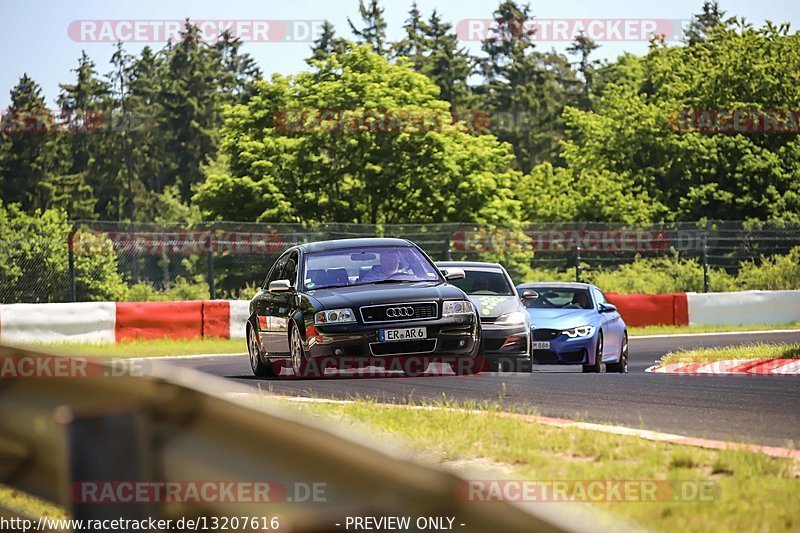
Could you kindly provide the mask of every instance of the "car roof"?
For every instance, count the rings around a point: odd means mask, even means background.
[[[298,245],[298,248],[307,253],[343,249],[386,246],[405,247],[414,246],[411,242],[405,239],[391,238],[353,238],[351,239],[342,239],[312,242]]]
[[[558,282],[534,282],[522,283],[517,285],[517,289],[524,288],[550,287],[555,288],[582,288],[586,289],[593,288],[594,285],[578,282],[565,282],[562,281]]]
[[[482,262],[458,261],[436,261],[435,264],[440,267],[449,266],[467,268],[473,267],[476,268],[491,268],[500,269],[504,270],[504,268],[500,263]]]

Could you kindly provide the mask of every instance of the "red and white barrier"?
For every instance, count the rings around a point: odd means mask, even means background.
[[[38,304],[0,304],[0,342],[47,342],[70,341],[99,343],[133,339],[217,337],[222,338],[244,338],[246,321],[249,315],[249,301],[210,300],[181,302],[101,302]],[[609,301],[617,306],[628,326],[667,325],[708,325],[783,324],[800,320],[800,291],[744,291],[732,293],[616,294],[607,294]]]
[[[245,322],[249,315],[249,301],[214,300],[209,301],[161,302],[97,302],[30,304],[10,304],[0,305],[0,343],[51,342],[61,342],[112,343],[126,340],[167,338],[184,339],[203,337],[232,338],[245,338]]]

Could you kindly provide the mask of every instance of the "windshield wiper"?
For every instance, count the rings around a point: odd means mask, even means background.
[[[381,280],[363,283],[362,283],[358,285],[376,284],[380,284],[401,283],[412,282],[423,281],[421,280],[412,280],[390,279],[383,279],[385,280]]]

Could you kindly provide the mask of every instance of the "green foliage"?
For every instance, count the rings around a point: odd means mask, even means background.
[[[612,75],[594,102],[593,113],[568,108],[564,114],[569,136],[561,153],[573,174],[611,172],[632,190],[647,194],[652,203],[651,217],[655,220],[738,219],[800,220],[800,140],[798,136],[769,133],[740,134],[684,132],[680,112],[688,110],[766,109],[796,109],[800,103],[800,93],[796,90],[800,77],[800,33],[789,34],[788,27],[768,24],[759,30],[742,23],[735,27],[713,25],[706,38],[686,47],[654,45],[642,62],[628,61],[630,68]],[[615,77],[623,82],[618,85],[613,82]]]
[[[270,82],[258,82],[249,104],[235,106],[229,111],[223,132],[223,149],[230,161],[209,166],[206,179],[194,198],[208,216],[215,219],[277,221],[324,221],[379,223],[470,221],[486,223],[515,223],[519,218],[519,205],[512,192],[521,176],[511,169],[513,158],[510,148],[491,135],[473,135],[462,122],[452,123],[447,102],[436,99],[439,89],[426,77],[413,71],[404,60],[395,65],[366,48],[347,45],[344,54],[333,54],[314,64],[314,70],[289,77],[275,75]],[[325,117],[330,110],[335,112],[335,118]]]
[[[764,258],[758,263],[754,261],[747,261],[742,264],[736,279],[737,284],[741,289],[784,290],[800,290],[800,247],[795,247],[786,255],[780,255]]]
[[[0,233],[4,238],[0,251],[0,292],[4,303],[27,302],[61,302],[70,300],[70,287],[68,271],[68,237],[71,227],[63,210],[35,211],[33,215],[26,215],[15,203],[8,206],[0,205]],[[125,299],[127,287],[117,270],[117,259],[113,252],[88,254],[75,253],[76,286],[79,301],[96,301]]]
[[[158,290],[148,283],[142,282],[134,284],[131,286],[126,298],[127,301],[173,301],[204,300],[209,298],[210,290],[208,283],[201,279],[195,279],[191,281],[179,276],[168,288]]]

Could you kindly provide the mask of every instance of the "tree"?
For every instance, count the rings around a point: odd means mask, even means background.
[[[194,199],[209,218],[270,221],[386,223],[468,221],[513,225],[519,218],[519,205],[512,192],[520,175],[510,169],[513,157],[508,146],[499,142],[493,135],[471,135],[463,123],[452,124],[448,103],[437,99],[438,89],[430,80],[403,64],[394,65],[365,47],[347,46],[345,53],[332,55],[317,64],[316,69],[290,77],[275,75],[271,81],[256,83],[256,92],[248,104],[234,107],[227,115],[222,144],[228,163],[212,167]],[[342,110],[332,116],[329,110]]]
[[[312,48],[312,56],[305,61],[310,64],[314,61],[324,60],[329,55],[333,53],[340,53],[343,48],[344,40],[336,37],[333,24],[326,20],[322,24],[322,31],[319,38],[315,40]]]
[[[68,271],[68,235],[72,228],[65,211],[58,209],[38,210],[26,215],[16,204],[4,205],[0,202],[0,235],[4,235],[0,247],[0,303],[30,302],[64,302],[70,299],[70,287]],[[77,297],[81,301],[117,301],[125,298],[127,287],[117,269],[117,258],[114,252],[94,253],[82,253],[76,249],[75,261]]]
[[[425,57],[429,50],[426,35],[428,29],[426,24],[421,15],[416,2],[413,2],[407,18],[404,24],[405,36],[393,45],[393,53],[395,57],[404,57],[409,59],[416,70],[421,73],[425,61]]]
[[[482,49],[486,56],[478,62],[479,70],[486,82],[480,91],[483,101],[495,120],[492,130],[500,139],[511,143],[514,147],[519,167],[526,171],[539,162],[556,159],[559,149],[559,141],[563,134],[563,123],[559,119],[564,105],[568,103],[564,83],[569,84],[562,67],[568,65],[553,54],[542,54],[536,51],[533,40],[535,32],[531,24],[532,16],[528,5],[520,6],[512,0],[504,0],[494,13],[494,23],[489,35],[482,43]]]
[[[428,76],[440,89],[440,98],[450,102],[453,108],[464,106],[468,103],[470,92],[467,83],[472,68],[468,54],[464,48],[458,46],[458,38],[452,30],[452,25],[442,21],[438,13],[434,10],[427,24],[422,27],[427,42],[428,56],[418,70]]]
[[[590,97],[593,85],[594,68],[598,61],[590,61],[589,57],[593,51],[599,48],[600,46],[582,32],[576,38],[574,42],[567,48],[567,52],[574,55],[579,55],[578,69],[582,76],[584,81],[582,99],[580,107],[585,110],[591,109],[591,99]]]
[[[47,175],[51,150],[51,129],[55,122],[55,118],[45,105],[40,86],[25,73],[10,92],[11,102],[5,115],[0,133],[0,184],[0,199],[7,203],[18,203],[25,210],[32,210],[43,205],[47,199],[41,186]]]
[[[384,10],[379,4],[379,0],[368,0],[369,4],[365,5],[363,0],[359,0],[359,14],[365,26],[359,30],[348,16],[348,23],[353,33],[357,38],[358,42],[370,45],[375,53],[386,56],[389,50],[387,45],[386,30],[387,25],[383,16]]]
[[[695,45],[704,41],[708,38],[710,32],[715,28],[725,26],[724,16],[725,12],[720,9],[719,3],[715,0],[710,1],[706,0],[703,5],[703,13],[693,16],[686,34],[685,41],[691,46]]]
[[[717,28],[707,40],[688,47],[671,47],[655,44],[641,63],[641,84],[606,85],[591,113],[569,108],[564,112],[569,136],[562,154],[572,174],[607,172],[628,176],[629,186],[647,193],[653,204],[652,216],[656,219],[672,220],[725,219],[800,220],[800,143],[791,115],[777,124],[786,131],[739,131],[728,129],[715,130],[714,112],[726,113],[732,110],[791,110],[800,107],[800,33],[789,34],[787,26],[775,26],[769,23],[759,30],[741,22],[737,28]],[[702,123],[699,116],[713,128],[705,133],[697,127]],[[761,125],[768,128],[770,123],[762,118]]]

